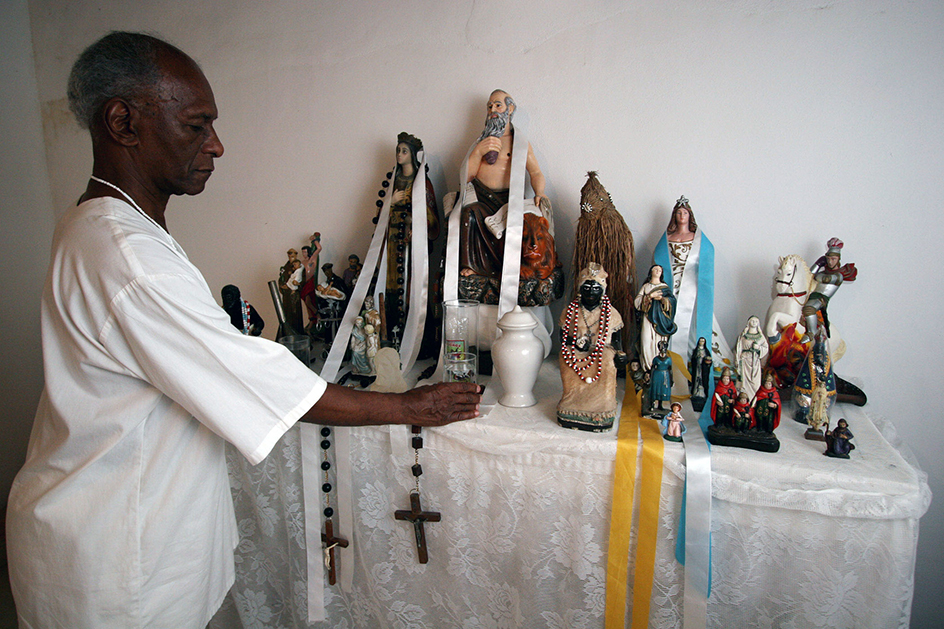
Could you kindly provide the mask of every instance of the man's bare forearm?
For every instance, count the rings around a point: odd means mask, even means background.
[[[481,391],[477,385],[459,383],[441,384],[420,387],[401,394],[359,391],[330,383],[320,400],[300,419],[307,422],[328,425],[350,426],[396,424],[407,424],[427,426],[437,426],[477,417]]]

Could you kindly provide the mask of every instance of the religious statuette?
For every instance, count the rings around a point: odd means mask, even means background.
[[[514,309],[503,316],[497,324],[502,333],[492,346],[492,359],[504,392],[498,403],[508,407],[520,408],[533,406],[537,401],[532,392],[544,357],[544,344],[532,333],[538,324],[532,315],[516,305]]]
[[[688,367],[691,375],[691,380],[689,384],[690,399],[693,409],[697,413],[701,413],[707,401],[712,379],[712,356],[705,337],[700,337],[695,348],[691,354]]]
[[[836,381],[828,348],[827,338],[822,330],[814,337],[812,345],[801,365],[793,387],[793,399],[795,406],[793,417],[795,421],[809,425],[805,436],[809,439],[823,440],[823,429],[829,422],[829,409],[836,399]]]
[[[243,335],[260,336],[265,323],[254,307],[247,301],[241,298],[241,294],[239,288],[232,284],[224,286],[221,290],[222,307],[230,316],[231,322]]]
[[[659,354],[659,344],[665,342],[667,348],[670,337],[679,329],[674,321],[677,303],[671,287],[664,279],[664,268],[659,265],[653,265],[650,269],[646,280],[636,296],[634,305],[642,314],[641,330],[639,339],[642,362],[645,369],[651,370],[655,359]]]
[[[530,144],[515,150],[516,134],[511,122],[518,105],[505,91],[495,90],[488,99],[485,129],[472,150],[467,162],[464,201],[460,216],[459,247],[459,297],[498,305],[501,292],[503,269],[507,272],[518,272],[519,304],[523,306],[544,306],[562,295],[563,287],[563,273],[557,257],[553,239],[553,222],[549,200],[545,195],[545,179]],[[512,268],[504,269],[506,226],[516,223],[522,225],[520,270],[516,259]],[[534,198],[511,200],[509,194],[512,169],[526,172],[534,193]],[[523,214],[509,217],[509,211],[522,206],[511,201],[519,201],[523,206]]]
[[[830,430],[827,429],[825,434],[826,448],[825,455],[831,457],[849,459],[851,450],[855,449],[855,445],[850,441],[854,436],[848,428],[848,424],[846,420],[842,418],[838,420],[836,429]]]
[[[580,212],[574,236],[573,273],[575,292],[577,287],[577,275],[592,262],[598,262],[608,274],[608,282],[606,292],[612,306],[618,310],[625,321],[634,321],[635,315],[633,302],[636,292],[636,272],[633,235],[613,203],[611,197],[598,180],[596,172],[590,171],[587,175],[587,181],[581,189]],[[631,325],[625,325],[622,332],[623,348],[635,347],[635,328]]]
[[[412,318],[408,317],[412,295],[425,295],[435,293],[437,289],[414,291],[415,282],[420,282],[419,286],[428,287],[430,270],[429,257],[433,244],[440,234],[440,220],[435,191],[427,175],[428,168],[423,157],[424,146],[421,139],[402,131],[397,138],[395,168],[387,173],[378,194],[376,223],[384,206],[386,194],[390,194],[389,213],[385,242],[386,269],[381,269],[378,280],[384,288],[385,320],[386,335],[382,340],[399,347],[409,323],[418,325],[420,319],[415,313]],[[415,330],[416,339],[433,338],[437,333],[439,322],[432,307],[433,299],[417,305],[425,311],[422,317],[424,328]],[[425,223],[425,237],[422,241],[422,249],[418,251],[413,233],[420,237],[420,222]],[[424,273],[424,277],[416,278],[416,272]]]
[[[610,429],[615,419],[617,407],[616,392],[617,370],[628,363],[627,355],[622,351],[620,330],[624,324],[619,312],[612,307],[606,294],[607,274],[599,264],[591,262],[579,276],[579,293],[562,315],[561,328],[560,370],[563,387],[563,396],[557,408],[558,423],[563,427],[598,432]]]
[[[668,342],[664,340],[658,343],[658,353],[653,360],[649,373],[649,394],[650,408],[646,416],[657,419],[664,417],[667,411],[665,404],[671,403],[671,392],[673,383],[672,360],[667,354]]]
[[[661,421],[663,428],[663,439],[674,442],[681,442],[684,429],[683,423],[684,419],[681,414],[682,405],[677,402],[671,403],[671,411]]]
[[[300,291],[304,278],[304,271],[296,249],[290,248],[287,252],[287,262],[280,267],[278,279],[278,288],[281,300],[281,306],[286,320],[276,336],[286,336],[301,333],[304,327],[301,303]]]
[[[697,222],[689,199],[682,194],[674,204],[670,219],[653,252],[653,263],[663,268],[663,281],[670,286],[677,314],[673,318],[676,329],[672,335],[666,335],[670,351],[686,360],[691,356],[700,338],[706,338],[706,346],[716,368],[733,363],[731,350],[714,315],[714,285],[715,253],[714,246]],[[677,396],[686,393],[679,381],[674,392]],[[651,353],[657,346],[649,339],[649,349]]]
[[[774,376],[768,372],[764,375],[763,384],[751,399],[743,389],[739,392],[731,377],[731,369],[723,368],[721,380],[716,385],[712,400],[711,413],[714,423],[708,427],[707,438],[711,444],[749,449],[764,452],[777,452],[781,444],[774,434],[774,429],[779,425],[781,406],[779,392],[774,385]]]
[[[780,387],[793,386],[806,356],[820,331],[825,330],[827,349],[831,362],[837,362],[846,352],[846,346],[835,325],[830,323],[826,308],[829,301],[843,283],[855,281],[858,272],[853,263],[840,265],[840,254],[844,245],[840,239],[832,238],[827,243],[827,252],[810,268],[800,256],[794,254],[780,258],[774,277],[771,305],[768,310],[764,331],[770,342],[770,367],[775,371]],[[835,375],[837,401],[862,405],[868,401],[865,393],[857,386]]]
[[[320,232],[314,232],[309,238],[310,245],[302,246],[302,264],[304,272],[304,280],[299,291],[300,298],[308,314],[309,322],[304,331],[314,339],[316,335],[316,329],[318,322],[318,313],[315,301],[315,288],[317,284],[319,257],[322,250],[320,239]]]
[[[740,391],[746,394],[748,401],[752,399],[761,385],[762,372],[765,365],[769,351],[768,342],[760,328],[760,321],[758,317],[752,315],[748,320],[747,325],[739,336],[736,344],[735,355],[740,386]]]

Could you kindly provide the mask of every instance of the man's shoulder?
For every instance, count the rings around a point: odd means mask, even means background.
[[[70,209],[59,221],[53,243],[53,256],[55,263],[76,267],[76,271],[97,275],[103,273],[116,276],[125,276],[127,282],[137,276],[160,272],[172,272],[177,265],[183,269],[185,265],[180,255],[176,254],[170,237],[131,206],[120,200],[108,197],[92,199]]]

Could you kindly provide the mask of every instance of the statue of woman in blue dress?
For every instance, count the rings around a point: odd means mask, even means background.
[[[659,354],[653,359],[651,366],[649,389],[649,398],[653,415],[663,416],[667,410],[663,404],[671,401],[672,377],[672,360],[667,354],[668,343],[662,340],[658,345]]]

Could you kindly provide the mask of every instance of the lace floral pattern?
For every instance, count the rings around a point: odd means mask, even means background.
[[[290,431],[267,460],[253,468],[232,450],[228,459],[241,538],[237,553],[237,581],[212,627],[459,629],[514,628],[587,629],[603,627],[615,433],[595,434],[562,430],[553,422],[554,394],[545,392],[538,406],[525,413],[496,407],[486,419],[424,432],[422,508],[442,513],[442,522],[425,524],[430,563],[418,564],[412,525],[393,519],[393,511],[409,506],[412,458],[391,447],[408,432],[379,427],[353,430],[355,530],[342,532],[354,549],[354,585],[349,593],[336,586],[324,588],[328,623],[307,624],[305,547],[298,432]],[[778,432],[782,452],[773,455],[722,448],[713,449],[712,592],[708,605],[709,627],[908,627],[918,522],[930,499],[925,478],[883,436],[861,409],[839,407],[854,431],[857,448],[849,462],[821,457],[820,445],[802,439],[803,427],[786,418]],[[681,627],[685,570],[674,558],[684,473],[684,446],[667,443],[649,627]]]

